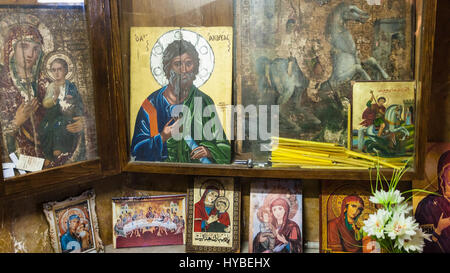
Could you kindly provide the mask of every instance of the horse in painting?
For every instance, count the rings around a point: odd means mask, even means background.
[[[332,65],[332,73],[328,80],[320,84],[319,91],[335,91],[339,93],[337,87],[341,84],[348,82],[358,76],[363,80],[371,80],[369,74],[364,70],[362,65],[367,65],[380,73],[383,79],[389,79],[389,76],[378,63],[375,58],[371,57],[363,62],[359,59],[357,49],[351,33],[346,26],[346,22],[353,21],[364,23],[368,20],[369,16],[367,12],[363,11],[356,6],[343,2],[336,6],[328,17],[325,32],[325,34],[332,47],[331,51]]]
[[[403,109],[402,105],[394,104],[389,106],[386,110],[385,117],[385,122],[386,126],[382,135],[383,136],[378,136],[378,130],[373,124],[366,128],[359,129],[358,134],[358,149],[362,150],[365,145],[369,150],[374,150],[370,147],[380,150],[388,150],[390,146],[396,146],[399,141],[404,141],[410,134],[406,128],[402,126],[402,115]],[[364,139],[365,135],[367,135],[369,139],[367,140]]]

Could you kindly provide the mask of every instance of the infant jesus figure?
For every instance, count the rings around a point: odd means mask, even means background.
[[[261,210],[261,214],[260,220],[262,217],[262,221],[260,224],[260,240],[261,244],[266,251],[263,252],[272,252],[275,246],[275,229],[271,223],[271,219],[268,208]]]
[[[50,69],[55,81],[49,84],[46,90],[46,94],[43,100],[43,106],[47,110],[39,127],[39,138],[43,152],[46,158],[52,160],[58,158],[61,154],[70,153],[74,151],[76,147],[79,134],[68,131],[67,126],[75,122],[83,116],[84,108],[82,100],[75,84],[66,79],[68,72],[68,64],[63,58],[57,58],[50,64]]]

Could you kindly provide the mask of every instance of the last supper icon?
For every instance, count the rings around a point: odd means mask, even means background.
[[[231,127],[226,117],[226,109],[231,103],[232,27],[170,28],[132,27],[130,39],[130,119],[131,153],[132,158],[137,161],[181,162],[187,163],[226,164],[230,163],[231,153],[230,141],[227,137]]]

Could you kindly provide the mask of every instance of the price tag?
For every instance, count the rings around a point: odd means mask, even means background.
[[[381,0],[367,0],[368,5],[381,5]]]
[[[12,153],[10,154],[9,155],[10,159],[11,159],[16,166],[17,166],[17,165],[19,161],[19,160],[15,154],[16,153]],[[20,174],[26,174],[26,171],[22,170],[18,170]],[[15,166],[14,168],[16,168]]]
[[[15,164],[13,163],[2,163],[2,169],[7,169],[11,168],[11,169],[15,168]]]
[[[33,172],[42,170],[44,163],[45,159],[43,158],[34,157],[25,155],[20,155],[18,163],[16,164],[16,168],[20,170],[23,170]]]
[[[14,169],[10,168],[5,168],[7,169],[3,169],[3,177],[6,178],[13,177],[15,176]]]

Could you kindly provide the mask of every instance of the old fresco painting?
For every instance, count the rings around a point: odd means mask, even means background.
[[[237,57],[236,74],[238,79],[237,88],[237,102],[244,105],[279,105],[279,136],[308,140],[338,143],[347,146],[347,118],[348,104],[352,99],[351,81],[359,80],[372,81],[401,80],[405,81],[413,79],[413,22],[412,9],[414,1],[403,0],[381,1],[377,4],[367,0],[339,1],[328,1],[292,0],[270,1],[263,0],[245,1],[239,0],[236,7]],[[261,159],[268,156],[259,150],[259,141],[244,141],[238,148],[238,152],[259,155]]]
[[[0,97],[0,107],[3,151],[2,158],[3,162],[12,162],[11,157],[25,155],[45,159],[43,169],[66,164],[95,158],[97,154],[96,145],[94,98],[89,40],[84,8],[79,6],[52,8],[12,8],[8,6],[0,7]]]
[[[165,196],[151,196],[131,197],[113,198],[113,244],[115,248],[138,247],[164,245],[180,245],[184,244],[185,224],[185,215],[186,195],[167,195]]]
[[[144,161],[176,162],[214,164],[229,164],[231,159],[231,146],[228,137],[231,133],[231,119],[227,118],[227,106],[231,105],[232,91],[232,27],[207,27],[185,28],[161,27],[132,27],[130,37],[130,121],[131,155],[134,160]]]
[[[380,251],[379,247],[374,240],[367,236],[363,237],[361,232],[363,225],[363,221],[367,219],[369,215],[377,210],[376,206],[369,201],[370,193],[370,184],[367,182],[352,182],[322,181],[322,192],[320,198],[320,211],[321,209],[320,222],[321,233],[320,248],[321,252],[371,253]]]
[[[415,82],[357,82],[353,85],[352,122],[352,149],[388,158],[397,158],[406,162],[414,153],[415,91]]]
[[[240,201],[240,191],[236,182],[231,178],[199,177],[194,180],[193,188],[189,190],[189,204],[187,238],[187,246],[186,250],[190,252],[203,252],[207,251],[218,252],[232,252],[239,251],[239,233]]]
[[[303,251],[302,222],[302,187],[300,181],[288,180],[268,180],[264,181],[256,181],[251,184],[250,208],[249,253],[300,253]]]
[[[428,143],[427,149],[427,153],[425,161],[425,179],[413,181],[413,188],[423,189],[436,194],[430,194],[418,193],[413,195],[413,203],[415,218],[425,232],[432,235],[431,241],[425,241],[424,253],[450,253],[450,161],[450,143]]]

